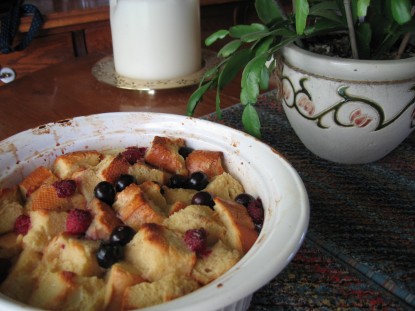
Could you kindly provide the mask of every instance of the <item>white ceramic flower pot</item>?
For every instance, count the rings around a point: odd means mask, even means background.
[[[401,60],[375,61],[354,60],[330,57],[315,54],[292,45],[283,49],[283,68],[280,76],[283,108],[292,127],[305,146],[312,152],[322,158],[340,163],[357,164],[372,162],[382,158],[396,148],[415,128],[415,57]]]

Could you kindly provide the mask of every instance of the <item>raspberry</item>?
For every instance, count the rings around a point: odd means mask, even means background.
[[[247,207],[247,211],[250,216],[255,224],[258,225],[262,225],[264,220],[264,212],[262,203],[261,199],[257,198],[256,200],[250,202]]]
[[[27,215],[21,215],[19,216],[18,216],[14,224],[14,231],[16,234],[20,234],[25,235],[27,234],[30,228],[31,224],[31,220],[29,216]]]
[[[60,180],[58,181],[57,181],[52,184],[55,189],[56,189],[58,197],[61,198],[65,198],[70,196],[74,194],[76,189],[76,182],[73,180]]]
[[[207,234],[204,228],[199,228],[201,229],[191,229],[186,231],[184,237],[184,241],[190,250],[196,252],[203,252],[205,249],[207,245]]]
[[[66,222],[66,231],[67,233],[76,235],[79,234],[83,234],[86,232],[92,221],[92,217],[89,211],[78,209],[72,209],[68,214]]]
[[[147,149],[146,147],[136,147],[132,146],[134,147],[127,147],[126,150],[121,153],[122,156],[132,165],[137,162],[141,162],[144,160],[144,156]]]

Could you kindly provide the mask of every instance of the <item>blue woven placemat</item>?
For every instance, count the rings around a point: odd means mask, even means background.
[[[383,159],[373,163],[361,165],[343,165],[324,160],[314,155],[304,147],[291,128],[280,104],[276,99],[275,90],[261,96],[257,105],[262,124],[262,140],[280,152],[297,170],[303,181],[309,194],[311,219],[307,240],[292,263],[268,285],[254,295],[251,310],[306,309],[359,309],[388,310],[415,309],[415,137],[414,132],[394,151]],[[214,114],[203,117],[241,130],[242,105],[236,105],[223,110],[223,120],[218,120]]]

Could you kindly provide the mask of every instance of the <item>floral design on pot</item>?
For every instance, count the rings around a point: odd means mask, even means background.
[[[358,127],[362,128],[368,126],[373,121],[377,123],[374,131],[380,130],[388,126],[394,122],[399,122],[399,118],[415,103],[415,84],[410,88],[414,93],[413,97],[405,107],[389,120],[387,120],[382,106],[378,103],[362,97],[352,95],[347,92],[348,86],[344,84],[338,88],[337,93],[344,100],[334,103],[325,110],[315,114],[315,107],[310,94],[306,87],[307,78],[303,78],[297,83],[301,86],[299,90],[295,90],[293,82],[287,77],[283,76],[282,78],[283,96],[282,100],[287,107],[294,109],[303,117],[309,120],[315,121],[320,128],[328,128],[323,121],[328,115],[332,115],[335,125],[345,127]],[[364,108],[357,108],[351,111],[346,122],[339,117],[340,110],[354,103],[364,104]],[[415,127],[413,117],[409,125],[410,128]],[[415,108],[413,114],[415,116]]]
[[[372,162],[381,159],[397,147],[415,128],[415,57],[398,60],[369,61],[337,58],[315,54],[292,45],[282,49],[281,72],[277,73],[280,80],[280,95],[284,110],[291,125],[299,138],[308,149],[319,157],[339,163],[356,164]]]

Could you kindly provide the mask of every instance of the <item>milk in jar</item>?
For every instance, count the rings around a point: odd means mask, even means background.
[[[110,0],[110,17],[115,71],[122,76],[143,80],[153,80],[177,78],[197,72],[201,67],[200,9],[199,0]]]

